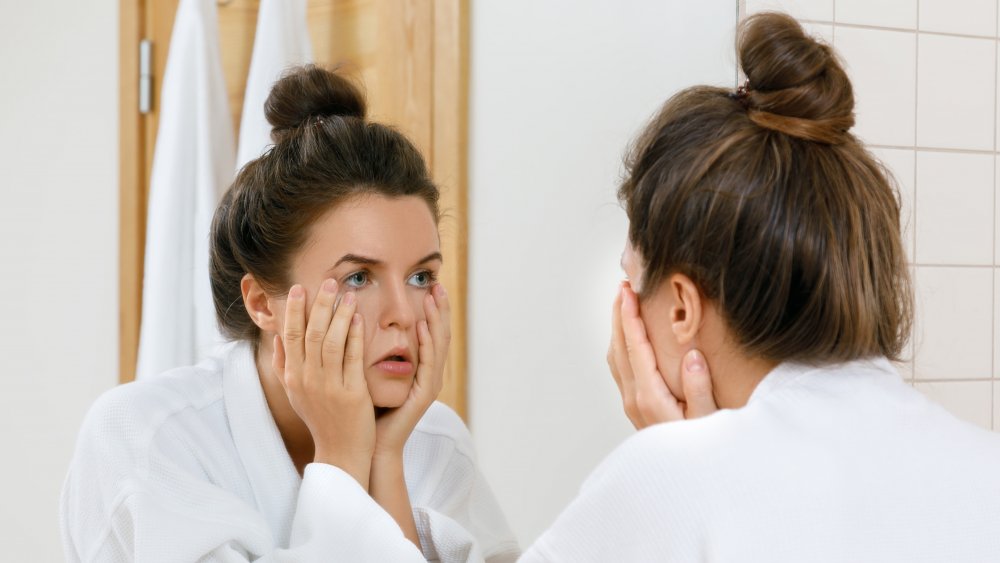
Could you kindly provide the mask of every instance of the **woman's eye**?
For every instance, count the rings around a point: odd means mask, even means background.
[[[367,272],[360,271],[349,275],[345,280],[345,284],[349,286],[349,287],[358,288],[364,287],[368,282],[368,276]]]
[[[411,275],[407,283],[416,287],[425,288],[430,286],[434,283],[435,279],[434,275],[428,271],[422,271]]]

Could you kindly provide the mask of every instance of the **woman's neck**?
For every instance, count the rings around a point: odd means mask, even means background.
[[[705,357],[712,380],[714,397],[719,408],[740,408],[746,405],[751,395],[758,385],[779,363],[750,356],[734,340],[725,323],[713,307],[706,307],[704,322],[694,345]]]
[[[261,386],[269,409],[289,454],[300,474],[304,471],[304,467],[313,460],[315,446],[309,429],[292,407],[285,391],[273,367],[273,337],[263,334],[255,353],[255,362]]]
[[[768,373],[772,371],[777,364],[766,360],[748,358],[728,352],[717,353],[710,355],[706,354],[706,359],[712,377],[713,391],[718,408],[740,408],[746,405],[755,389]]]

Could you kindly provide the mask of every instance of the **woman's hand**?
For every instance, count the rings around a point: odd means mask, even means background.
[[[417,322],[417,333],[419,346],[418,361],[414,383],[404,404],[380,415],[376,421],[376,435],[375,456],[401,457],[403,447],[416,425],[430,406],[437,398],[443,386],[444,367],[450,342],[450,306],[446,292],[441,284],[436,284],[424,298],[423,305],[426,320]]]
[[[638,299],[627,282],[622,285],[614,304],[612,315],[612,336],[607,358],[609,367],[622,395],[625,412],[637,430],[654,424],[704,416],[718,410],[713,395],[710,374],[703,355],[698,350],[690,350],[682,359],[681,382],[686,401],[680,401],[671,393],[656,363],[656,359],[639,312]]]
[[[323,284],[312,306],[307,323],[305,316],[305,290],[299,285],[293,286],[288,293],[283,337],[275,335],[273,365],[293,408],[309,429],[315,444],[315,461],[336,466],[351,474],[367,491],[375,442],[374,410],[365,379],[363,360],[363,318],[356,312],[356,295],[352,292],[346,293],[337,307],[337,283],[329,278]]]
[[[372,460],[370,482],[370,494],[396,521],[406,536],[419,548],[421,544],[413,518],[411,505],[406,487],[403,463],[403,448],[412,431],[439,394],[443,385],[444,366],[450,341],[450,309],[446,293],[441,285],[437,283],[424,298],[423,304],[426,320],[418,321],[417,332],[419,345],[417,371],[409,394],[403,405],[385,412],[376,418],[376,436],[375,451]]]

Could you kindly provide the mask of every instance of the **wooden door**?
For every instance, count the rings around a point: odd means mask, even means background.
[[[445,265],[441,275],[453,304],[453,336],[442,399],[465,418],[466,323],[467,103],[468,0],[308,0],[308,22],[316,63],[328,66],[339,65],[362,79],[367,90],[371,118],[400,128],[422,151],[441,190],[441,207],[445,214],[440,227]],[[130,381],[135,371],[140,321],[146,205],[158,117],[158,90],[165,67],[174,15],[179,0],[121,0],[121,44],[120,353],[120,380]],[[217,0],[222,57],[234,127],[238,128],[252,48],[259,0]],[[153,41],[153,111],[141,115],[138,110],[139,42],[144,38]]]

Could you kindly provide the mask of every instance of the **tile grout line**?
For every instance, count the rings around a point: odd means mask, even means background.
[[[918,126],[919,88],[919,37],[915,34],[914,39],[914,137],[913,191],[912,212],[913,251],[913,270],[912,291],[917,290],[918,258],[917,234],[918,180],[918,152],[916,148],[918,144],[917,130]],[[915,383],[917,375],[917,363],[918,348],[916,340],[915,327],[911,327],[912,359],[912,373]],[[919,30],[920,6],[920,0],[917,0],[916,26]],[[916,310],[919,304],[915,299],[913,316],[922,316],[922,312]]]
[[[992,277],[993,289],[991,297],[993,305],[991,309],[992,318],[991,335],[991,343],[993,350],[991,357],[991,375],[995,377],[996,373],[996,320],[996,289],[997,279],[996,268],[994,268]],[[994,151],[998,150],[997,143],[997,129],[998,87],[1000,87],[1000,79],[997,75],[998,62],[997,58],[1000,54],[1000,43],[996,43],[994,55],[994,117],[993,121],[994,129]],[[996,265],[996,253],[997,223],[996,208],[997,196],[996,192],[997,178],[997,157],[994,155],[993,164],[994,179],[993,200],[994,220],[993,255],[994,265]],[[993,430],[996,426],[996,383],[994,379],[990,385],[990,429]],[[994,35],[1000,38],[1000,32],[997,28],[997,15],[994,14]],[[995,11],[998,3],[995,1]]]
[[[992,383],[998,380],[995,378],[971,378],[968,377],[964,378],[908,378],[913,380],[914,383],[988,383],[986,382]]]
[[[921,146],[891,145],[872,143],[865,143],[865,147],[874,148],[904,150],[914,150],[924,152],[944,153],[967,154],[994,156],[1000,155],[1000,151],[987,149],[960,149],[940,147]]]
[[[800,22],[816,25],[828,25],[837,26],[854,29],[877,31],[887,31],[891,32],[920,34],[949,37],[988,40],[996,42],[998,38],[994,36],[923,30],[919,29],[919,9],[918,11],[918,24],[916,28],[908,28],[872,25],[809,19],[799,18]]]

